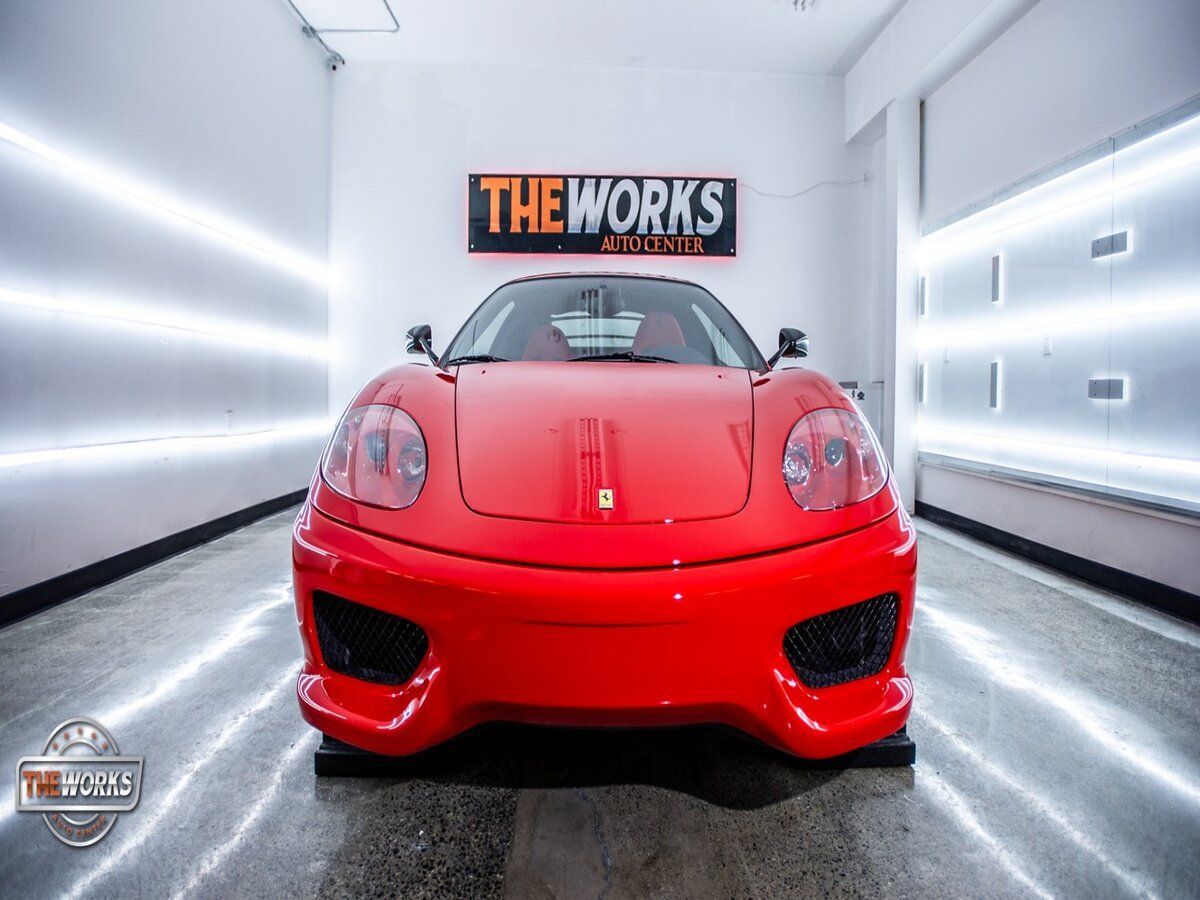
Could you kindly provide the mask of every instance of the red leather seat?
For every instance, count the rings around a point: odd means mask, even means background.
[[[570,348],[563,332],[555,326],[545,325],[536,329],[530,336],[524,349],[522,359],[528,361],[565,361],[571,354]]]
[[[635,334],[632,346],[633,352],[637,353],[650,348],[672,346],[686,346],[678,320],[670,313],[660,310],[651,310],[646,313]]]

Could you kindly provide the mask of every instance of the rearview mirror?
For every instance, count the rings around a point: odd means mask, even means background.
[[[779,331],[779,349],[768,361],[767,365],[768,369],[774,368],[775,364],[783,357],[796,358],[807,357],[809,350],[809,343],[807,335],[798,329],[785,327]]]
[[[427,324],[421,324],[413,327],[407,332],[407,352],[411,354],[422,354],[428,357],[434,365],[438,366],[438,359],[432,350],[432,335],[431,326]]]

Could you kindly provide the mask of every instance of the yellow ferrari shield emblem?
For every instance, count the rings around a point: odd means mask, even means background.
[[[602,510],[610,510],[614,508],[614,491],[610,488],[601,488],[598,493],[598,508]]]

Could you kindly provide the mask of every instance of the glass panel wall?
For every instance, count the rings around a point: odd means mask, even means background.
[[[919,445],[922,461],[984,470],[1191,512],[1200,512],[1200,116],[1133,143],[1115,139],[1080,165],[927,235],[921,242],[924,301],[920,327]]]

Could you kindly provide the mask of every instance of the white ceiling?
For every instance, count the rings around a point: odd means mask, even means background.
[[[808,10],[797,9],[792,0],[425,0],[390,0],[401,30],[394,34],[328,33],[322,37],[349,62],[387,60],[470,64],[571,65],[721,70],[821,75],[844,74],[905,0],[814,0],[807,0]],[[381,0],[293,0],[316,28],[386,28],[392,25]]]

